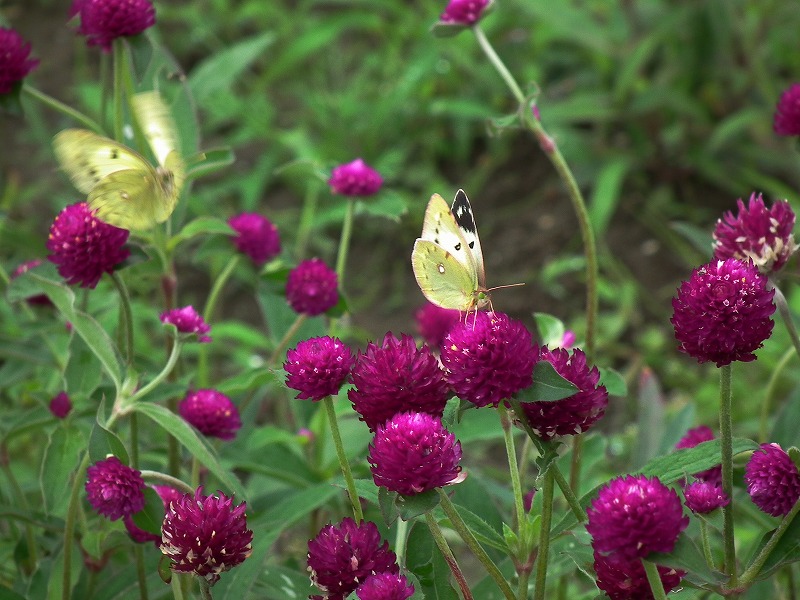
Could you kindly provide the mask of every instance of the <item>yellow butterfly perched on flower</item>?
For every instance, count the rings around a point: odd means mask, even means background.
[[[470,203],[463,190],[458,190],[451,208],[438,193],[431,197],[425,213],[421,237],[416,240],[412,254],[412,265],[415,277],[424,296],[432,303],[440,307],[465,312],[482,308],[489,303],[488,290],[485,286],[485,274],[483,256]]]
[[[56,134],[53,143],[55,154],[60,164],[78,190],[88,195],[87,202],[101,220],[113,225],[130,230],[144,230],[167,220],[175,208],[185,180],[186,166],[179,152],[175,125],[169,110],[158,92],[153,91],[135,94],[131,100],[132,112],[158,163],[155,167],[139,153],[118,142],[85,129],[68,129]]]

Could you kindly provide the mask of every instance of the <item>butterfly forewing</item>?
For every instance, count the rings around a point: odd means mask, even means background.
[[[441,246],[432,241],[423,239],[417,239],[412,254],[412,265],[416,280],[424,296],[432,303],[443,308],[467,311],[476,306],[478,285],[474,270],[470,270],[453,255]]]
[[[132,107],[138,123],[159,164],[165,167],[167,159],[172,152],[178,150],[178,138],[173,119],[169,108],[165,103],[159,93],[154,90],[133,95],[131,101]]]
[[[165,203],[163,190],[159,186],[155,175],[144,175],[139,171],[125,170],[110,174],[91,190],[87,199],[89,205],[103,221],[121,228],[138,230],[151,228],[156,222],[164,222],[172,212]]]
[[[428,204],[423,222],[423,228],[420,239],[430,241],[444,249],[467,268],[473,271],[476,267],[473,255],[448,205],[440,195],[433,194]]]
[[[485,288],[485,273],[483,256],[473,212],[468,198],[466,194],[463,190],[459,189],[455,197],[450,211],[465,241],[468,250],[471,254],[476,266],[479,285]]]

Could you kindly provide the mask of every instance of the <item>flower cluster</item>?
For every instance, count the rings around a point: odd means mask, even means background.
[[[450,24],[458,24],[468,26],[472,25],[480,19],[490,0],[450,0],[444,11],[440,17],[440,22]]]
[[[128,231],[106,223],[97,218],[84,201],[65,207],[51,225],[46,247],[51,253],[47,258],[57,266],[59,274],[66,279],[69,285],[77,285],[94,289],[104,273],[111,273],[117,265],[127,259],[130,253],[124,246],[130,236]]]
[[[409,583],[404,575],[384,572],[369,576],[356,590],[356,595],[359,600],[406,600],[414,595],[415,587]]]
[[[229,219],[228,224],[237,234],[233,241],[238,251],[248,256],[257,266],[261,266],[279,254],[281,249],[279,233],[276,226],[266,218],[256,213],[242,213]]]
[[[777,517],[787,515],[800,497],[800,472],[788,454],[776,443],[761,445],[759,450],[755,451],[745,467],[745,481],[749,495],[758,508],[764,512]]]
[[[339,299],[338,292],[338,279],[336,273],[332,270],[320,259],[314,258],[300,263],[289,273],[286,286],[286,293],[287,301],[295,312],[311,316],[322,314],[337,304]]]
[[[762,273],[768,274],[780,270],[799,247],[792,236],[796,218],[794,212],[786,200],[776,202],[768,210],[761,195],[753,193],[746,207],[741,199],[737,200],[738,212],[735,216],[731,211],[726,212],[717,222],[713,235],[714,239],[714,257],[721,261],[730,258],[752,261]]]
[[[446,377],[458,397],[479,406],[496,406],[502,400],[509,398],[516,392],[532,385],[533,368],[538,358],[538,348],[533,345],[531,334],[521,322],[512,319],[503,313],[479,311],[468,317],[467,322],[454,326],[446,336],[441,350],[441,359],[447,373]]]
[[[428,345],[434,348],[440,348],[446,335],[452,327],[460,321],[460,312],[456,310],[442,308],[431,303],[427,303],[426,305],[416,310],[414,314],[418,331]]]
[[[778,135],[785,136],[800,136],[800,83],[795,83],[782,93],[776,108],[774,116],[774,130]]]
[[[106,52],[111,50],[112,43],[116,38],[136,36],[155,24],[155,10],[150,0],[74,0],[70,10],[70,16],[80,15],[80,23],[78,33],[85,36],[89,46],[99,46]]]
[[[404,333],[399,340],[388,332],[380,347],[370,342],[364,353],[359,352],[351,377],[354,388],[347,393],[354,408],[372,431],[397,413],[409,411],[424,412],[441,418],[449,393],[449,389],[442,371],[436,358],[427,346],[417,349],[414,339]]]
[[[368,165],[360,157],[352,162],[338,166],[334,168],[328,181],[332,191],[337,194],[353,197],[362,197],[374,195],[380,190],[383,181],[379,173]]]
[[[38,66],[39,60],[30,58],[31,46],[15,31],[11,29],[0,27],[0,95],[7,94],[33,70]]]
[[[690,355],[701,363],[711,361],[720,367],[735,361],[752,361],[757,357],[753,354],[771,334],[774,324],[771,317],[775,310],[773,299],[775,289],[768,289],[767,280],[754,265],[735,259],[713,261],[694,270],[690,280],[682,283],[673,302],[674,313],[671,319],[680,351]]]
[[[456,441],[455,436],[444,428],[439,418],[423,413],[405,412],[396,415],[378,427],[370,447],[368,459],[375,484],[405,496],[411,496],[429,490],[462,481],[460,462],[462,454],[460,443]]]
[[[59,419],[63,419],[68,415],[72,408],[72,404],[68,395],[62,391],[52,398],[49,404],[49,409],[52,414]]]
[[[383,573],[393,575],[399,574],[396,554],[389,549],[388,541],[382,541],[376,525],[365,520],[358,524],[351,518],[345,518],[338,526],[330,524],[322,528],[314,539],[309,541],[307,561],[312,583],[326,594],[326,598],[333,600],[343,600],[372,576]]]
[[[301,341],[296,348],[288,351],[284,369],[287,373],[286,382],[287,387],[298,391],[296,398],[318,401],[328,396],[337,394],[350,372],[355,360],[348,346],[337,338],[325,336]]]
[[[211,437],[216,437],[223,440],[233,440],[242,425],[238,410],[231,400],[219,391],[212,389],[200,389],[195,391],[189,391],[179,404],[178,409],[182,417],[204,435]]]
[[[700,514],[704,514],[709,513],[718,508],[728,505],[731,501],[719,485],[713,482],[709,481],[698,480],[686,485],[684,489],[684,494],[685,504],[693,513]]]
[[[166,311],[160,315],[161,322],[165,324],[170,324],[176,327],[177,331],[184,334],[196,334],[200,343],[206,343],[211,342],[211,337],[207,335],[210,331],[210,327],[191,305],[185,307],[173,309]]]
[[[650,595],[628,595],[631,582],[646,581],[640,560],[655,552],[668,553],[672,551],[679,535],[688,526],[689,518],[683,515],[681,502],[677,494],[655,478],[628,475],[614,479],[600,490],[587,512],[588,520],[586,528],[592,537],[598,586],[613,598],[646,598]],[[659,570],[666,592],[678,584],[682,575],[672,570]],[[642,586],[643,591],[650,589]]]
[[[594,555],[594,568],[597,578],[597,586],[608,595],[611,600],[650,600],[654,597],[643,566],[640,561],[630,561],[614,555],[603,555],[595,550]],[[665,594],[678,587],[683,576],[681,571],[658,565],[657,569]]]
[[[252,548],[253,532],[247,529],[246,502],[234,507],[233,499],[220,492],[215,495],[204,496],[202,488],[198,488],[194,495],[186,494],[171,502],[167,509],[162,525],[162,542],[160,547],[163,554],[171,559],[171,569],[180,572],[190,572],[205,579],[211,586],[220,579],[220,574],[243,562],[250,555]]]
[[[608,394],[605,386],[599,385],[600,373],[596,367],[589,368],[584,352],[576,348],[572,353],[562,348],[550,349],[542,346],[540,360],[549,361],[561,376],[575,385],[579,390],[576,394],[555,402],[537,402],[523,403],[522,408],[533,430],[543,439],[548,440],[555,436],[576,435],[588,430],[594,423],[602,417],[608,404]]]
[[[113,521],[138,512],[144,508],[145,501],[144,494],[145,484],[139,471],[131,468],[124,464],[114,455],[100,461],[88,467],[85,488],[89,502],[98,513]]]

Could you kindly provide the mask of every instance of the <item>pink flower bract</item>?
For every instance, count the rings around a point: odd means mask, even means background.
[[[80,25],[77,33],[86,36],[88,46],[99,46],[106,52],[110,51],[114,40],[118,38],[138,35],[155,24],[155,10],[150,0],[74,0],[70,10],[70,16],[80,15]]]
[[[773,127],[776,134],[783,136],[800,136],[800,83],[794,83],[782,93],[775,110]]]
[[[296,348],[288,351],[284,369],[287,373],[286,384],[289,388],[299,391],[297,398],[318,401],[330,395],[335,395],[344,383],[350,372],[355,360],[349,348],[339,339],[326,336],[301,341]]]
[[[7,94],[12,91],[17,83],[22,81],[30,72],[38,66],[39,60],[30,58],[31,46],[17,32],[12,29],[0,27],[0,94]]]
[[[383,181],[379,173],[367,164],[360,157],[352,162],[338,166],[334,168],[328,181],[332,191],[337,194],[354,197],[371,196],[378,192],[382,185]]]
[[[210,331],[210,327],[191,305],[180,308],[172,309],[161,314],[160,319],[162,323],[174,325],[179,333],[188,334],[196,334],[199,342],[204,343],[211,342],[211,337],[207,335]]]
[[[489,3],[489,0],[450,0],[440,18],[440,22],[445,23],[451,23],[469,26],[477,22],[482,16],[483,12]]]
[[[88,467],[85,488],[89,502],[97,512],[113,521],[133,514],[143,509],[145,503],[144,492],[145,484],[139,471],[131,468],[124,464],[115,456],[111,456]]]
[[[286,286],[286,296],[288,302],[295,312],[312,316],[321,314],[334,307],[338,302],[338,279],[336,273],[332,270],[320,259],[314,258],[300,263],[289,273]]]
[[[257,266],[261,266],[279,254],[281,249],[279,233],[276,226],[265,217],[256,213],[242,213],[229,219],[227,224],[238,233],[233,241],[239,251],[249,257]]]
[[[179,404],[178,409],[182,417],[204,435],[211,437],[216,437],[223,440],[233,440],[242,424],[237,408],[229,398],[217,390],[211,389],[200,389],[195,391],[189,391]]]
[[[761,445],[759,450],[755,451],[746,466],[744,477],[748,492],[752,500],[760,510],[773,516],[786,516],[800,497],[800,473],[789,455],[776,443]]]
[[[68,415],[72,408],[72,404],[68,395],[62,391],[52,398],[49,404],[49,409],[51,413],[59,419],[63,419]]]

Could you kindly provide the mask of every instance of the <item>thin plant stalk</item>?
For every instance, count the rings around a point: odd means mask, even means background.
[[[538,554],[536,564],[536,571],[534,600],[544,600],[546,589],[546,580],[549,552],[550,536],[553,508],[554,477],[553,468],[554,465],[550,465],[545,474],[542,492],[543,497]]]
[[[125,352],[126,366],[130,366],[133,362],[134,346],[133,321],[130,297],[127,286],[118,271],[112,271],[111,278],[113,283],[118,292],[120,299],[120,308]]]
[[[297,260],[302,260],[306,253],[308,242],[312,228],[320,193],[320,187],[316,182],[312,182],[307,188],[305,196],[299,224],[298,227],[294,253]]]
[[[103,128],[95,121],[89,117],[62,102],[35,88],[26,84],[22,87],[22,91],[31,97],[37,100],[46,106],[76,121],[87,128],[100,135],[105,135]]]
[[[731,392],[731,365],[720,366],[720,427],[722,478],[722,487],[724,492],[730,500],[729,504],[723,507],[724,562],[723,569],[729,578],[728,587],[733,588],[737,587],[737,582],[733,511],[732,435]]]
[[[338,251],[336,265],[336,271],[339,289],[344,291],[344,278],[348,253],[351,239],[354,215],[355,200],[347,200],[347,206],[342,228],[341,236]]]
[[[185,493],[193,494],[196,490],[182,480],[161,472],[148,470],[141,470],[141,475],[144,480],[154,480],[176,489]]]
[[[71,568],[73,541],[75,529],[75,521],[80,502],[79,498],[81,489],[85,479],[85,475],[89,460],[89,455],[87,451],[83,457],[78,468],[75,473],[70,495],[70,498],[64,525],[63,568],[62,577],[62,600],[70,600],[72,583],[71,580]]]
[[[171,353],[166,364],[160,373],[147,384],[131,396],[128,401],[129,405],[141,399],[160,384],[172,371],[180,355],[183,344],[179,339],[175,339],[173,344]]]
[[[666,596],[660,576],[657,569],[657,565],[649,561],[642,559],[642,563],[651,589],[654,600],[666,600]]]
[[[212,322],[217,303],[221,292],[240,260],[240,254],[233,255],[220,273],[216,278],[208,297],[202,314],[205,321],[210,324]],[[209,372],[208,357],[209,351],[207,346],[203,345],[198,353],[197,376],[199,387],[207,387],[210,381]]]
[[[752,562],[742,574],[738,581],[740,586],[745,587],[752,583],[759,574],[761,569],[793,521],[800,510],[800,498],[794,505],[789,513],[784,517],[779,525],[775,530],[767,543]]]
[[[352,506],[356,522],[359,523],[364,519],[359,497],[355,487],[355,484],[345,452],[338,426],[338,422],[332,397],[329,395],[323,400],[326,410],[331,433],[336,452],[345,481],[349,498]]]
[[[428,512],[425,516],[429,530],[434,541],[441,552],[451,571],[462,593],[464,600],[474,600],[462,570],[458,564],[456,559],[434,517]]]
[[[139,596],[140,600],[148,600],[147,579],[147,574],[144,562],[144,557],[141,545],[135,543],[134,550],[139,591]]]
[[[761,411],[759,423],[759,442],[763,443],[767,442],[769,417],[771,413],[772,402],[778,382],[783,375],[783,373],[788,363],[797,353],[797,349],[793,346],[788,348],[775,367],[772,371],[761,405]]]
[[[512,429],[511,420],[507,410],[502,402],[498,406],[498,411],[500,418],[508,461],[516,514],[516,521],[519,528],[526,518],[524,508],[520,476]]]
[[[459,535],[467,546],[481,563],[500,589],[507,600],[516,600],[514,593],[503,575],[497,566],[491,559],[462,519],[455,507],[445,492],[442,488],[437,488],[440,500],[440,505],[448,518],[453,528]]]
[[[286,347],[305,321],[307,319],[307,315],[303,314],[299,314],[295,320],[278,343],[275,348],[269,360],[269,365],[275,366],[280,356],[286,348]]]
[[[0,460],[0,467],[5,475],[11,488],[15,504],[25,509],[30,508],[25,495],[7,460]],[[26,543],[28,548],[29,559],[31,566],[35,566],[37,562],[37,549],[33,529],[30,523],[26,523],[23,525],[25,532]],[[0,453],[5,456],[8,451],[4,444],[0,449]]]
[[[210,587],[207,581],[202,577],[197,577],[198,582],[199,584],[200,592],[202,600],[213,600],[213,599]]]

